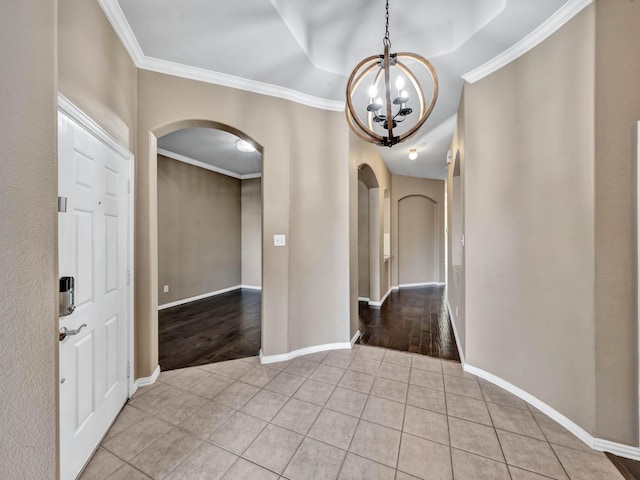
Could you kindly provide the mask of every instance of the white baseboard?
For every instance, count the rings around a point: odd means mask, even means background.
[[[133,392],[132,391],[131,396],[136,392],[138,388],[148,386],[152,384],[156,381],[159,376],[160,372],[160,367],[158,364],[150,377],[141,377],[135,380]]]
[[[369,306],[377,307],[381,307],[384,303],[391,292],[392,292],[393,288],[389,288],[387,292],[385,294],[380,301],[370,301],[368,302]]]
[[[296,350],[285,354],[269,355],[264,355],[261,348],[259,356],[261,364],[268,364],[291,360],[298,357],[328,350],[345,349],[351,349],[352,344],[349,342],[343,342],[339,343],[334,343],[317,345]]]
[[[359,338],[360,338],[361,334],[360,330],[357,330],[351,340],[351,345],[352,347]]]
[[[445,286],[445,283],[433,282],[424,282],[422,283],[416,283],[400,284],[397,288],[401,289],[402,288],[409,288],[425,286]]]
[[[370,298],[368,297],[358,297],[358,301],[361,302],[369,302],[370,300]]]
[[[262,290],[262,287],[260,286],[244,285],[240,285],[239,288],[253,290]]]
[[[527,392],[503,379],[479,368],[473,366],[466,363],[464,366],[464,371],[468,372],[492,383],[515,395],[536,408],[554,420],[573,434],[591,448],[598,451],[609,452],[619,456],[636,460],[640,460],[640,448],[609,441],[593,437],[581,427],[565,416],[553,408]]]
[[[463,366],[465,365],[465,358],[463,349],[460,340],[456,325],[455,319],[452,313],[452,309],[448,299],[447,298],[446,304],[453,331],[454,331],[454,335],[460,358]]]
[[[261,288],[259,287],[247,287],[240,285],[236,285],[231,287],[211,292],[168,303],[158,306],[158,310],[161,310],[184,304],[203,299],[229,292],[243,288]]]

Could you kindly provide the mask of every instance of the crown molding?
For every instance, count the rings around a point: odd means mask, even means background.
[[[222,73],[147,56],[143,52],[117,0],[98,0],[106,16],[137,68],[227,87],[291,101],[304,105],[320,109],[332,111],[344,111],[345,105],[344,101],[325,99],[300,92],[292,89]]]
[[[262,178],[262,173],[241,174],[217,167],[207,163],[167,150],[161,148],[157,148],[157,153],[166,157],[201,168],[237,179],[242,180],[257,178]]]
[[[144,57],[144,54],[117,0],[98,0],[99,3],[108,20],[112,26],[116,34],[131,57],[136,67],[141,68],[141,63]]]
[[[464,80],[470,83],[474,83],[495,72],[518,58],[538,45],[558,30],[572,19],[585,8],[591,4],[594,0],[570,0],[557,11],[542,24],[531,33],[511,47],[487,62],[462,76]]]

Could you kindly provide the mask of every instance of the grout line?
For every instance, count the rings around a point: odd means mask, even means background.
[[[481,395],[490,418],[491,422],[491,426],[494,431],[494,434],[498,442],[505,464],[508,465],[505,453],[503,448],[502,443],[498,435],[490,409],[488,407],[487,402],[484,391],[478,380],[478,386],[480,389]],[[509,474],[509,478],[513,479],[511,473],[507,465],[507,473]]]
[[[450,431],[449,418],[447,398],[446,382],[444,382],[444,368],[443,371],[443,393],[445,405],[445,412],[447,429],[449,445],[449,452],[451,472],[452,478],[456,477],[455,476],[453,464],[453,446],[451,440],[451,435]]]

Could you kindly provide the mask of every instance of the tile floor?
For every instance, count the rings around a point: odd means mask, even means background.
[[[80,479],[85,480],[145,480],[151,479],[262,480],[278,479],[299,480],[504,480],[614,480],[623,478],[603,453],[594,452],[552,420],[505,391],[462,371],[460,364],[434,358],[368,346],[356,346],[352,349],[319,353],[278,364],[260,365],[256,357],[165,372],[154,385],[140,389],[124,408]]]

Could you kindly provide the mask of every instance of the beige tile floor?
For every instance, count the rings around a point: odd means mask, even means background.
[[[318,353],[278,364],[260,365],[256,357],[162,373],[154,385],[140,389],[126,405],[83,474],[81,480],[205,479],[296,480],[510,480],[613,480],[623,478],[604,455],[591,450],[562,427],[520,399],[499,388],[462,371],[460,364],[381,348],[357,346],[353,349]]]

